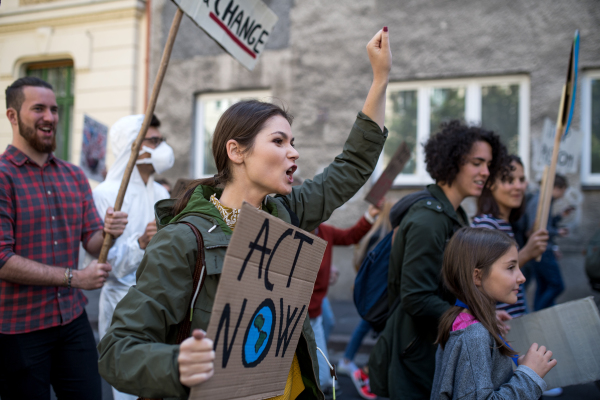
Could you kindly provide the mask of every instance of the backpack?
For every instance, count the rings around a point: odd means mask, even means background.
[[[591,285],[593,290],[600,291],[600,231],[597,231],[592,238],[588,244],[586,249],[585,266],[586,273],[589,279]]]
[[[435,199],[427,189],[405,196],[393,206],[390,212],[390,220],[393,230],[382,238],[375,248],[368,253],[361,264],[355,280],[353,296],[355,305],[359,314],[365,321],[369,322],[375,332],[380,332],[384,327],[389,316],[399,303],[400,296],[390,308],[388,302],[387,287],[389,263],[394,235],[402,220],[412,205],[421,200],[428,199]]]

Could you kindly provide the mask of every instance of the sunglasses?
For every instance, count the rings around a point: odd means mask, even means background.
[[[166,139],[163,137],[152,137],[150,138],[144,138],[143,141],[148,141],[151,145],[156,146],[157,146],[163,142],[166,142]]]

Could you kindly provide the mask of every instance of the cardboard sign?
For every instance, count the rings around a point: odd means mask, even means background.
[[[507,321],[511,328],[506,338],[510,344],[520,355],[524,355],[533,343],[537,343],[551,350],[558,363],[544,378],[549,388],[570,386],[600,380],[600,314],[591,296],[577,301],[572,301]]]
[[[173,0],[192,20],[228,52],[248,69],[252,71],[258,60],[259,55],[263,51],[278,17],[261,0]]]
[[[214,364],[215,371],[212,378],[191,390],[190,399],[264,399],[283,394],[286,382],[307,312],[314,284],[327,243],[315,236],[253,207],[249,203],[244,203],[226,254],[206,336],[213,340],[216,356]]]
[[[104,175],[106,167],[105,162],[107,141],[108,127],[88,116],[84,114],[83,140],[80,164],[82,169],[88,178],[100,182],[104,181]]]
[[[378,180],[373,186],[367,195],[365,200],[374,205],[377,206],[380,201],[390,189],[396,176],[401,172],[411,156],[410,151],[406,142],[402,142],[394,154],[389,163]]]
[[[580,164],[582,134],[571,126],[568,136],[561,141],[556,168],[556,172],[560,174],[571,174],[576,173]],[[550,164],[552,156],[555,138],[556,126],[550,119],[546,118],[544,124],[541,140],[533,141],[533,170],[537,172],[543,172],[545,166]]]

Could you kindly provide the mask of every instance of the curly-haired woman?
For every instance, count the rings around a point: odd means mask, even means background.
[[[427,187],[430,197],[419,201],[411,206],[397,229],[391,252],[388,280],[388,301],[391,307],[399,298],[399,304],[390,317],[382,336],[388,341],[392,355],[387,377],[370,373],[371,392],[392,398],[413,399],[429,398],[434,378],[437,329],[440,316],[453,305],[455,300],[452,295],[442,289],[441,272],[444,248],[448,240],[457,229],[468,224],[467,216],[460,205],[465,198],[480,195],[490,175],[495,176],[506,155],[506,149],[501,143],[498,135],[478,127],[467,126],[457,121],[452,121],[441,126],[441,131],[430,138],[424,145],[427,170],[436,183]]]

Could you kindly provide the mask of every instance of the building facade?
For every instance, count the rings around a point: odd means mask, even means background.
[[[566,72],[569,51],[575,29],[581,34],[576,108],[572,126],[582,134],[581,154],[576,173],[567,175],[573,188],[569,201],[578,206],[571,222],[573,234],[560,242],[565,253],[578,254],[589,237],[600,225],[600,9],[596,0],[520,0],[509,3],[495,2],[421,0],[398,2],[387,0],[343,0],[335,2],[264,0],[279,18],[255,70],[248,71],[185,16],[182,22],[155,112],[164,124],[162,130],[176,154],[176,165],[164,176],[171,180],[209,176],[216,173],[210,150],[211,134],[221,113],[234,102],[244,98],[257,98],[282,103],[295,117],[292,127],[300,154],[298,175],[308,179],[323,169],[339,153],[355,117],[367,95],[372,75],[365,46],[376,31],[388,25],[394,61],[389,84],[386,121],[390,136],[374,177],[382,171],[398,144],[405,140],[414,152],[388,196],[393,201],[432,182],[424,166],[422,144],[446,119],[457,118],[498,131],[510,151],[521,156],[533,186],[539,175],[531,165],[546,119],[555,121]],[[4,0],[0,6],[0,86],[5,87],[21,75],[43,76],[56,86],[61,110],[61,133],[57,154],[75,164],[79,164],[84,113],[108,126],[124,115],[142,112],[156,74],[176,6],[169,0]],[[353,276],[351,264],[352,249],[335,249],[334,262],[342,271],[339,284],[331,288],[333,298],[349,299]],[[345,228],[360,217],[367,205],[363,200],[373,179],[350,202],[336,211],[329,222]],[[11,142],[11,130],[6,118],[0,118],[0,149]],[[234,0],[221,0],[219,7],[225,7]]]
[[[265,2],[280,17],[255,70],[247,71],[186,17],[181,26],[156,111],[168,127],[169,140],[176,152],[176,167],[169,172],[169,178],[209,176],[216,173],[210,152],[210,138],[218,117],[231,103],[243,98],[273,99],[286,105],[295,117],[292,127],[300,154],[298,174],[307,179],[322,170],[340,151],[356,114],[361,108],[370,85],[371,71],[365,49],[366,43],[378,29],[388,25],[394,60],[388,94],[386,122],[390,135],[377,172],[381,172],[399,143],[404,140],[412,147],[413,155],[402,174],[398,176],[388,198],[396,199],[431,182],[424,165],[421,145],[443,120],[457,118],[498,131],[511,152],[522,156],[532,185],[540,175],[530,168],[536,141],[540,140],[545,119],[555,121],[567,69],[568,56],[574,32],[579,29],[581,36],[577,101],[573,127],[583,133],[581,161],[577,173],[567,176],[575,191],[569,201],[578,203],[571,237],[561,242],[564,251],[579,252],[591,233],[600,227],[600,11],[596,1],[519,1],[510,3],[461,1],[445,2],[433,0],[397,2],[386,0],[324,2],[283,0]],[[155,75],[175,8],[169,0],[152,0],[151,78]],[[351,266],[352,248],[335,251],[334,261],[343,272],[339,284],[331,288],[332,297],[349,299],[353,276]],[[367,208],[363,199],[372,181],[347,204],[335,212],[330,222],[339,226],[349,226]],[[223,8],[232,0],[220,1]]]
[[[84,114],[108,126],[123,116],[135,113],[141,113],[144,109],[147,43],[146,2],[141,0],[4,0],[0,6],[0,87],[5,88],[17,78],[28,75],[38,76],[50,82],[54,87],[60,111],[56,155],[75,164],[79,164],[83,137],[82,133]],[[4,149],[12,140],[11,128],[6,118],[0,118],[0,148]],[[5,116],[5,102],[1,101],[0,110]],[[108,155],[110,165],[111,155],[109,150]]]

